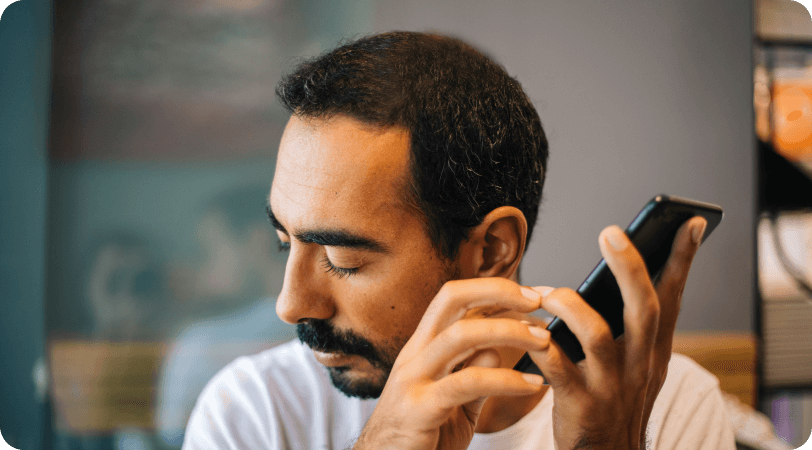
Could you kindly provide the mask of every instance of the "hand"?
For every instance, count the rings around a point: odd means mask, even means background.
[[[562,318],[582,344],[586,358],[578,364],[573,364],[553,340],[545,350],[530,352],[531,357],[545,375],[554,392],[553,431],[558,450],[592,449],[635,450],[645,448],[646,428],[654,402],[665,380],[672,349],[672,341],[681,302],[681,297],[691,263],[697,250],[706,225],[704,218],[695,217],[682,226],[675,239],[672,252],[656,287],[652,284],[642,258],[622,230],[615,226],[604,229],[599,239],[601,252],[617,280],[623,297],[625,334],[619,340],[613,340],[609,325],[572,289],[555,289],[542,299],[542,308]]]
[[[466,449],[471,441],[483,403],[488,396],[521,396],[538,392],[543,381],[540,376],[523,374],[508,368],[499,368],[500,362],[494,347],[514,347],[529,351],[544,350],[549,342],[549,333],[542,329],[513,319],[499,318],[465,318],[469,311],[484,307],[501,312],[508,310],[528,313],[539,309],[541,298],[539,293],[503,278],[482,278],[447,282],[434,298],[413,335],[399,354],[382,394],[354,449]]]

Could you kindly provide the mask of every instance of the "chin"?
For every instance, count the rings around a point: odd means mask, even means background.
[[[338,390],[347,396],[362,399],[362,400],[379,398],[388,378],[389,372],[385,372],[377,371],[373,374],[360,374],[355,370],[345,367],[327,368],[332,383]]]

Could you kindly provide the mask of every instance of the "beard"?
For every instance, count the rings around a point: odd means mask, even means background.
[[[364,358],[376,369],[378,373],[368,378],[353,377],[350,373],[350,367],[327,367],[332,384],[346,396],[364,399],[378,398],[381,394],[402,345],[377,345],[352,331],[336,330],[328,321],[312,319],[306,322],[298,324],[296,330],[299,340],[314,350],[329,353],[335,352],[347,355],[355,355]]]
[[[296,325],[296,332],[300,341],[314,350],[329,353],[334,352],[350,355],[360,356],[371,364],[377,370],[377,374],[366,378],[354,377],[351,373],[350,367],[327,367],[332,384],[341,392],[349,397],[356,397],[362,399],[370,399],[379,398],[384,388],[399,353],[408,339],[395,339],[376,345],[369,340],[351,330],[337,330],[327,320],[311,319]],[[432,296],[436,294],[447,281],[459,279],[459,268],[455,265],[448,265],[442,275],[438,280]]]

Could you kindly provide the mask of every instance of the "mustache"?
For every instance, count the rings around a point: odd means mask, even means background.
[[[367,360],[374,366],[384,368],[388,365],[382,353],[372,342],[349,330],[338,330],[325,320],[312,319],[296,325],[296,333],[300,341],[310,347],[311,349],[328,353],[333,352],[338,352],[348,355],[355,355],[360,356]]]

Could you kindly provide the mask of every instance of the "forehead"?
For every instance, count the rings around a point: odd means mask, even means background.
[[[377,128],[344,116],[336,116],[326,119],[301,118],[294,116],[289,121],[282,138],[271,193],[271,205],[276,215],[287,227],[346,226],[349,220],[356,226],[372,225],[389,216],[404,214],[401,199],[409,163],[409,133],[399,127]]]

